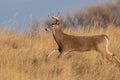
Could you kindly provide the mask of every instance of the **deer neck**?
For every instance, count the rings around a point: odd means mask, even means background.
[[[60,30],[56,29],[56,30],[53,31],[55,32],[52,32],[54,38],[57,44],[60,45],[62,42],[64,36],[64,32],[63,34],[62,30]]]

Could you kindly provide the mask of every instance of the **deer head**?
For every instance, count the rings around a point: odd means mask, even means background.
[[[59,15],[55,16],[54,15],[50,16],[48,14],[49,20],[48,18],[45,24],[47,25],[47,28],[44,29],[47,31],[52,31],[52,32],[56,30],[60,30],[61,21],[59,17]]]

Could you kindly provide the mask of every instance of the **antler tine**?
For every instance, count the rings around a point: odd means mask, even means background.
[[[50,19],[52,15],[50,14],[48,14],[48,16]]]
[[[49,13],[48,16],[49,17],[50,17]]]
[[[57,16],[59,17],[60,16],[60,12],[58,12]]]
[[[60,14],[58,13],[57,17],[56,15],[55,17],[53,12],[52,15],[49,15],[48,13],[48,17],[50,17],[54,19],[59,20],[58,15]]]
[[[53,19],[59,20],[59,18],[55,16],[52,16]]]
[[[55,15],[54,14],[53,12],[52,14],[48,14],[48,16],[49,18]]]

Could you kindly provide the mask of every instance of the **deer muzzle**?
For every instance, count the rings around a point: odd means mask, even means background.
[[[45,27],[45,31],[49,32],[48,31],[50,32],[50,29],[46,28]]]

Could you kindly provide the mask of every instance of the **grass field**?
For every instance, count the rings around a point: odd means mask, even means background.
[[[50,57],[48,62],[46,62],[46,55],[48,55],[52,50],[57,49],[57,46],[51,34],[46,32],[42,31],[32,34],[25,34],[7,31],[1,29],[0,32],[0,80],[120,80],[120,67],[119,67],[114,63],[110,63],[108,64],[104,59],[103,61],[100,55],[98,60],[97,55],[98,53],[94,51],[84,52],[71,52],[71,54],[69,54],[60,59],[57,59],[57,55],[59,54],[56,53]],[[109,27],[105,30],[101,29],[92,29],[89,31],[86,29],[85,31],[77,29],[65,29],[65,33],[71,34],[74,35],[86,36],[90,35],[103,34],[103,33],[108,35],[109,37],[110,44],[109,47],[110,51],[114,53],[120,58],[120,29],[114,26],[107,26]],[[103,63],[98,62],[101,58],[101,62]]]

